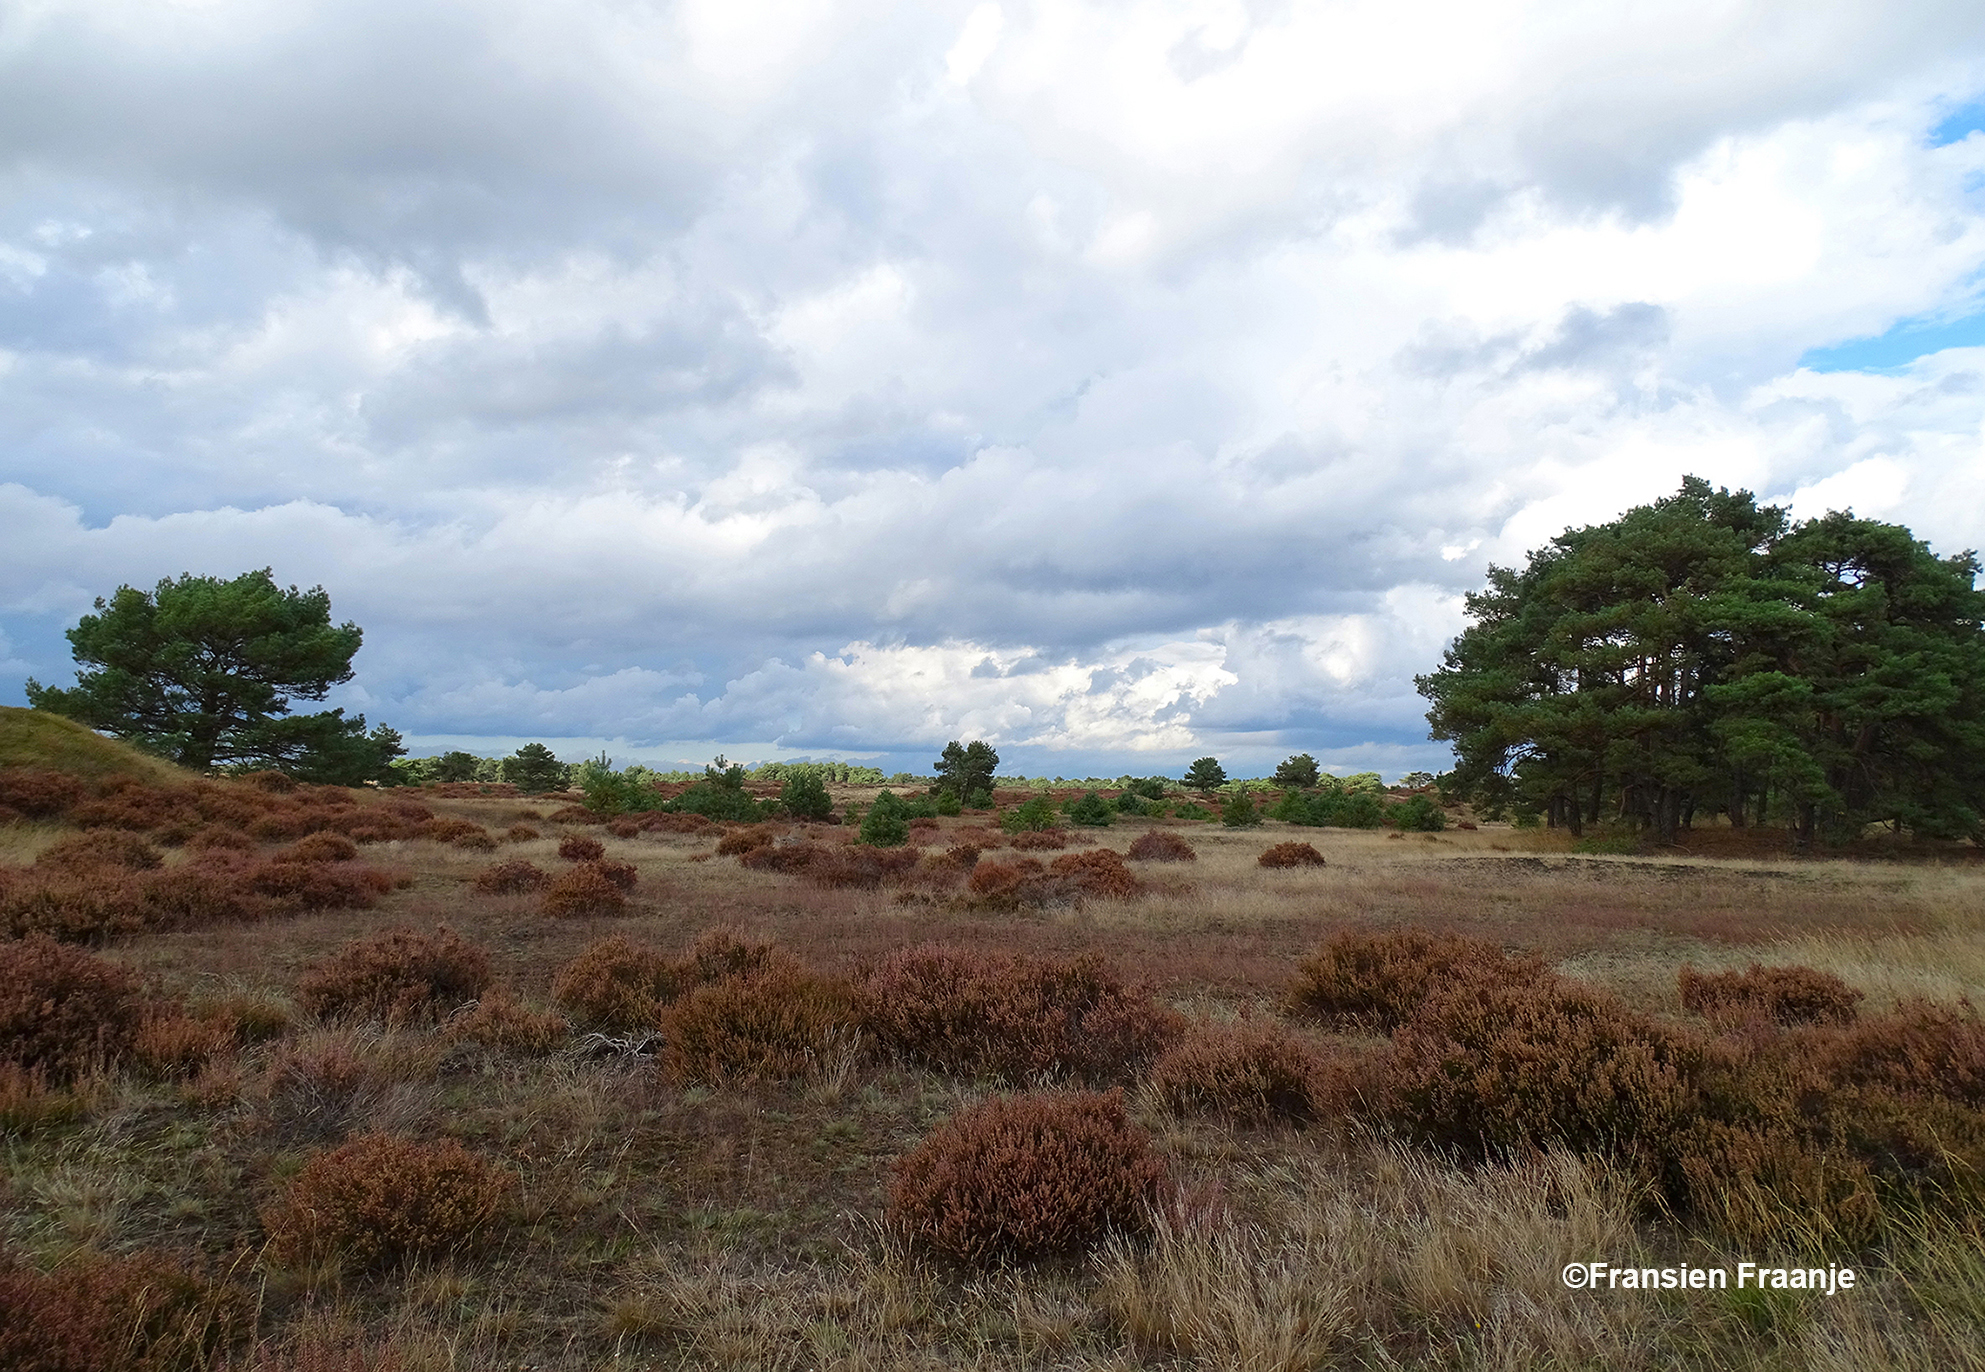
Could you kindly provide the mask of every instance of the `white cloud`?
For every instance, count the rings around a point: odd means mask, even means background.
[[[1669,491],[1691,471],[1814,511],[1832,503],[1908,523],[1944,551],[1985,543],[1985,349],[1950,349],[1884,375],[1799,370],[1805,352],[1926,315],[1968,313],[1985,260],[1985,138],[1929,147],[1928,129],[1985,88],[1985,42],[1959,0],[1763,9],[1722,5],[1245,3],[1241,0],[680,7],[259,3],[185,7],[49,3],[16,17],[0,55],[0,598],[14,674],[61,675],[61,627],[117,582],[272,565],[282,580],[322,584],[368,632],[357,701],[414,732],[893,750],[980,731],[1047,756],[1286,751],[1428,761],[1411,675],[1431,668],[1485,565]]]

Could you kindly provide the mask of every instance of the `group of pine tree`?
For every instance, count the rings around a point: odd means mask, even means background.
[[[1939,557],[1906,528],[1837,512],[1807,521],[1691,476],[1676,494],[1601,525],[1566,531],[1516,569],[1491,568],[1488,589],[1466,598],[1471,624],[1447,649],[1441,669],[1417,679],[1436,738],[1451,741],[1458,762],[1444,789],[1483,806],[1539,815],[1576,833],[1595,820],[1633,823],[1663,843],[1710,815],[1734,825],[1789,824],[1803,845],[1858,837],[1877,824],[1925,838],[1985,840],[1985,595],[1973,585],[1980,566],[1973,552]]]

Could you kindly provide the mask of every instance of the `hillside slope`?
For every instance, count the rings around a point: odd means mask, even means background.
[[[175,783],[193,780],[193,774],[171,763],[114,740],[103,737],[78,722],[47,712],[18,707],[0,707],[0,767],[25,766],[51,769],[91,781],[124,774],[152,783]]]

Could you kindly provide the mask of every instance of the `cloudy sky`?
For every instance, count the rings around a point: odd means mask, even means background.
[[[117,584],[271,567],[281,582],[322,586],[367,636],[341,703],[403,730],[417,753],[545,739],[570,758],[849,757],[923,770],[948,738],[991,738],[1013,772],[1159,772],[1209,752],[1244,774],[1306,750],[1339,770],[1439,767],[1410,678],[1432,667],[1486,566],[1702,476],[1818,513],[1832,506],[1906,523],[1944,553],[1985,542],[1985,12],[1975,0],[1368,3],[1140,3],[516,0],[0,0],[0,702],[72,671],[62,630]]]

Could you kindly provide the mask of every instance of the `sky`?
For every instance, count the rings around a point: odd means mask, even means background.
[[[925,772],[948,739],[992,740],[1008,774],[1173,773],[1204,754],[1247,776],[1306,751],[1335,771],[1441,769],[1413,683],[1465,623],[1462,596],[1566,527],[1607,520],[1698,475],[1813,515],[1835,508],[1906,524],[1942,554],[1985,545],[1985,15],[1976,0],[1369,3],[944,3],[345,0],[0,0],[0,703],[73,673],[63,631],[118,585],[270,568],[280,583],[323,587],[366,639],[335,704],[400,729],[414,751],[508,752],[522,742],[658,765],[813,756]]]

